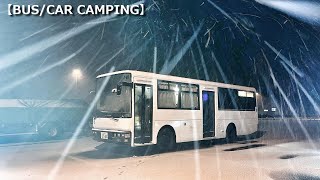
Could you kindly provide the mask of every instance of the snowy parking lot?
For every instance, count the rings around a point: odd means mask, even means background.
[[[308,139],[298,138],[271,138],[266,131],[263,135],[255,139],[241,140],[232,144],[226,144],[221,140],[214,141],[212,145],[201,143],[199,148],[197,143],[188,143],[180,144],[174,152],[158,153],[155,147],[131,148],[125,146],[110,144],[105,144],[93,141],[90,137],[82,137],[77,139],[67,155],[60,164],[61,156],[70,139],[52,141],[28,142],[1,144],[0,151],[1,160],[0,175],[3,179],[44,179],[48,178],[57,179],[173,179],[171,178],[180,179],[318,179],[320,176],[320,167],[319,163],[320,157],[320,147],[318,138]]]

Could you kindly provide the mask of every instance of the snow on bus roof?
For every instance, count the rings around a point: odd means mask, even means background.
[[[130,73],[134,76],[137,76],[145,78],[157,79],[162,80],[175,81],[185,83],[191,83],[205,85],[210,85],[218,87],[228,88],[233,89],[241,89],[249,91],[253,91],[256,92],[256,89],[253,87],[242,86],[238,85],[222,83],[218,82],[201,80],[188,78],[180,77],[176,76],[159,74],[148,72],[132,70],[120,70],[122,71],[117,71],[109,73],[102,74],[97,76],[96,78],[100,78],[112,75],[126,73]]]

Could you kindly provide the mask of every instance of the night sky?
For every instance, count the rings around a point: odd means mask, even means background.
[[[277,102],[285,104],[290,112],[290,105],[299,114],[318,115],[317,108],[319,101],[319,93],[320,22],[320,16],[315,15],[310,18],[293,9],[297,6],[285,6],[291,8],[294,13],[271,6],[251,0],[214,0],[210,1],[184,0],[166,1],[162,0],[146,1],[145,4],[148,10],[145,16],[118,16],[106,22],[97,22],[89,28],[79,33],[72,35],[76,31],[96,20],[99,16],[47,16],[42,17],[26,16],[11,17],[7,15],[7,3],[21,3],[21,1],[1,1],[0,8],[0,40],[1,44],[0,53],[0,63],[21,59],[21,61],[0,70],[0,97],[5,98],[38,98],[46,99],[67,98],[88,99],[90,90],[95,88],[95,76],[108,71],[114,66],[116,70],[132,69],[153,72],[154,56],[156,50],[156,72],[179,76],[255,87],[261,94],[269,99],[273,97]],[[81,4],[93,4],[93,1],[39,1],[34,0],[27,3],[42,4],[71,4],[75,6]],[[75,68],[80,68],[83,72],[83,77],[76,86],[70,72]],[[115,1],[103,0],[105,1],[94,1],[94,4],[129,4],[137,1]],[[320,7],[315,1],[303,1],[311,3],[316,9]],[[297,1],[289,1],[295,5]],[[308,12],[308,8],[300,12]],[[71,36],[64,36],[68,32]]]

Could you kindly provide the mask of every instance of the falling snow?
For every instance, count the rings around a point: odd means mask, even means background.
[[[126,1],[122,0],[115,3],[132,4],[139,4],[144,3],[146,8],[145,16],[121,16],[114,14],[103,16],[58,16],[30,17],[22,16],[10,17],[5,13],[6,2],[0,2],[0,40],[1,44],[0,53],[0,98],[84,99],[91,103],[77,130],[63,149],[62,153],[49,173],[49,179],[55,178],[80,133],[80,129],[90,115],[99,96],[91,97],[89,92],[95,89],[95,77],[100,74],[120,70],[130,69],[233,84],[255,87],[261,97],[260,107],[262,112],[270,104],[279,111],[277,115],[280,119],[291,118],[305,137],[312,153],[317,153],[319,148],[312,134],[319,134],[319,130],[312,132],[305,123],[305,119],[320,117],[320,80],[320,60],[320,5],[317,1],[245,0],[236,1],[228,0],[221,1],[213,0],[187,0],[165,1],[157,0],[135,1]],[[70,72],[75,66],[84,70],[84,78],[75,92],[75,83],[70,83]],[[296,135],[295,127],[290,123],[283,121],[285,131],[294,139]],[[199,158],[203,160],[196,151],[194,157],[198,173],[201,171]],[[112,4],[116,2],[107,0],[96,4]],[[77,1],[67,1],[73,5],[77,5]],[[194,179],[200,179],[201,174],[197,174]],[[52,4],[58,4],[58,1],[51,1]],[[259,151],[252,154],[259,156]],[[85,0],[86,4],[92,1]],[[96,90],[99,95],[101,90]],[[279,177],[277,173],[272,175]]]

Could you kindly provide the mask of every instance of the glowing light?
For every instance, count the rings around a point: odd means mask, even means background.
[[[247,92],[245,91],[238,91],[238,96],[243,97],[247,97]]]
[[[175,92],[179,92],[180,91],[178,87],[175,87],[174,90]]]
[[[77,80],[81,78],[82,77],[82,73],[80,69],[74,69],[72,73],[72,76]]]
[[[252,97],[254,97],[254,93],[252,92],[247,92],[247,96],[246,97],[254,98]]]

